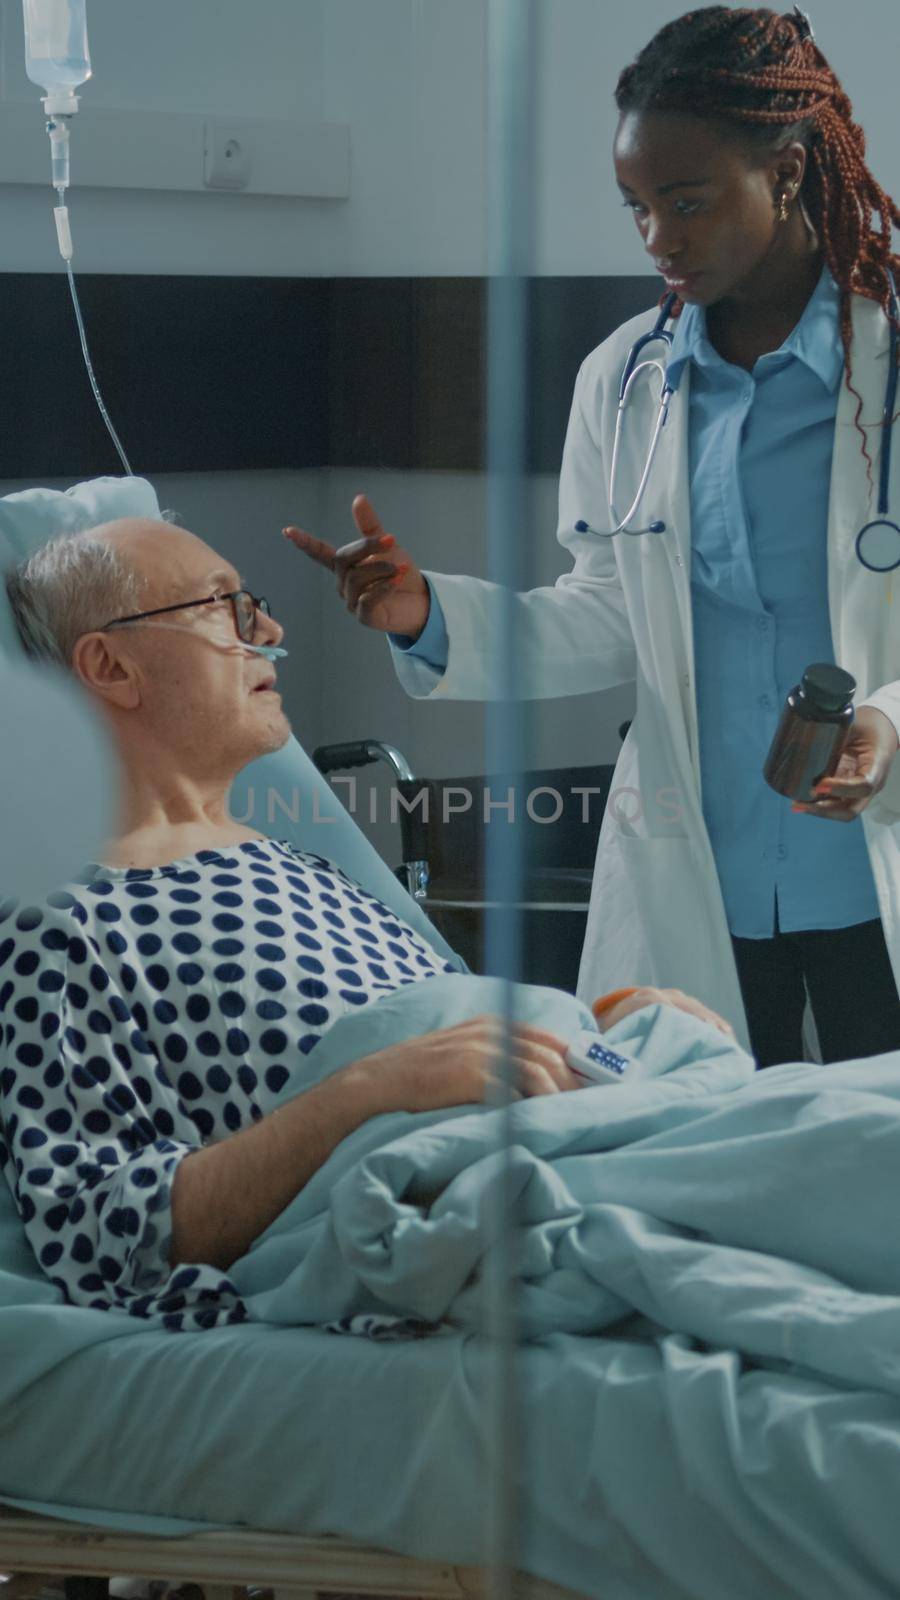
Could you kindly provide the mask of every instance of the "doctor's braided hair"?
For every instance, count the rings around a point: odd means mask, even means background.
[[[851,384],[852,293],[877,301],[895,326],[899,326],[891,292],[889,268],[900,277],[900,257],[892,251],[892,229],[900,224],[900,212],[892,198],[880,187],[866,164],[866,135],[854,120],[851,100],[814,41],[808,20],[798,8],[784,16],[766,8],[737,8],[715,5],[688,13],[663,27],[619,77],[615,99],[620,112],[653,110],[683,113],[737,125],[742,140],[759,149],[776,151],[797,140],[806,146],[809,156],[800,198],[823,245],[825,260],[841,293],[841,328],[849,387],[857,399],[857,428],[863,401]]]

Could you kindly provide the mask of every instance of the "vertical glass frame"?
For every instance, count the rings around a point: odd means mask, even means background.
[[[521,644],[516,596],[527,586],[527,546],[521,531],[528,526],[527,433],[529,277],[533,254],[534,0],[487,0],[487,236],[488,258],[486,408],[487,536],[488,578],[500,588],[496,646],[498,677],[485,720],[485,769],[503,785],[513,786],[525,764],[527,702],[518,699]],[[512,1595],[519,1543],[518,1469],[527,1448],[522,1407],[516,1296],[516,1211],[511,1153],[516,1106],[510,1031],[517,1018],[517,982],[522,966],[525,832],[515,819],[508,826],[485,830],[485,971],[498,976],[498,1010],[502,1023],[498,1144],[501,1161],[485,1276],[485,1371],[488,1388],[487,1566],[489,1600],[507,1600]]]

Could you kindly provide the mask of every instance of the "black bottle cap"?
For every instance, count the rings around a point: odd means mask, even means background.
[[[840,712],[851,701],[857,685],[852,675],[835,665],[828,663],[814,663],[804,671],[801,682],[802,692],[817,708],[827,712]]]

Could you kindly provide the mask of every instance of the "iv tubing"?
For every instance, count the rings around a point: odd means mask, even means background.
[[[70,259],[66,259],[66,268],[82,351],[92,390],[100,412],[127,476],[134,476],[133,471],[105,406],[94,372],[89,352],[84,325]],[[68,227],[67,208],[60,207],[66,214],[66,228]]]
[[[65,193],[69,183],[69,127],[70,113],[62,114],[48,112],[47,128],[51,144],[53,187],[57,190],[58,201],[54,214],[59,250],[65,264],[82,353],[94,397],[103,420],[127,476],[134,476],[133,472],[103,400],[91,361],[84,324],[71,263],[74,252]],[[73,103],[77,110],[77,99]]]

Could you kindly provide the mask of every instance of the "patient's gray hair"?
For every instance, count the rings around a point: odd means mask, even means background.
[[[142,581],[137,572],[110,544],[91,538],[89,530],[53,539],[40,547],[29,559],[5,573],[6,591],[20,638],[27,656],[55,662],[70,669],[75,644],[81,636],[120,616],[141,610]]]

